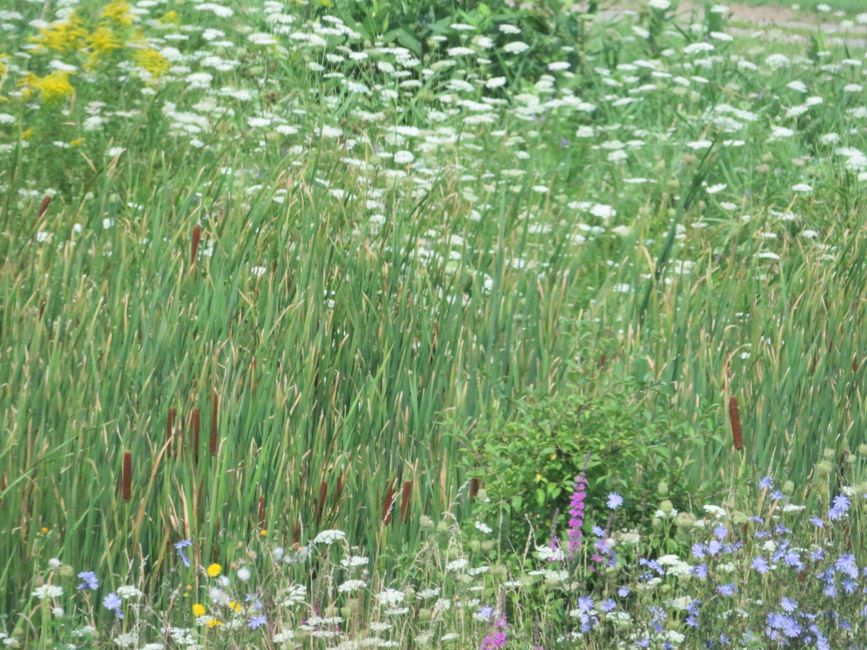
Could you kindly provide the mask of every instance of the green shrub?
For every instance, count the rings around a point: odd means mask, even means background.
[[[607,493],[615,490],[625,497],[634,514],[658,505],[657,487],[662,480],[670,486],[668,498],[679,504],[688,501],[679,476],[684,466],[674,452],[678,441],[695,433],[691,427],[676,423],[668,414],[652,405],[661,403],[654,388],[638,387],[634,380],[619,380],[600,386],[587,381],[569,382],[555,395],[544,391],[527,395],[516,404],[510,416],[467,432],[463,447],[463,463],[470,477],[477,479],[489,501],[485,507],[504,512],[513,543],[521,546],[526,542],[527,521],[532,526],[538,543],[546,541],[552,527],[560,528],[566,524],[568,506],[574,480],[587,458],[588,502],[591,511],[604,512]]]

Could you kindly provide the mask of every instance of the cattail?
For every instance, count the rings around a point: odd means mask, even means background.
[[[264,495],[260,495],[258,501],[258,519],[260,527],[264,527],[266,520],[266,512],[265,507],[266,503]]]
[[[480,487],[480,478],[472,478],[470,482],[469,494],[470,498],[475,498],[478,494]]]
[[[213,396],[212,410],[210,428],[209,451],[212,456],[215,456],[217,452],[218,428],[218,423],[219,395],[215,392]]]
[[[301,533],[301,525],[300,521],[296,521],[293,527],[292,542],[294,546],[300,543]]]
[[[200,413],[199,409],[193,409],[191,415],[191,428],[193,439],[194,462],[198,463],[199,447],[200,419]]]
[[[410,503],[412,482],[410,480],[406,480],[403,484],[402,492],[401,496],[400,513],[401,522],[406,522],[409,516],[410,510]]]
[[[196,262],[198,249],[201,241],[202,230],[201,226],[197,224],[193,228],[192,232],[191,251],[191,264],[194,264]]]
[[[328,485],[327,481],[323,480],[320,484],[319,494],[319,498],[317,506],[316,519],[318,525],[321,519],[323,513],[328,491]]]
[[[391,512],[395,494],[395,482],[391,482],[388,487],[383,503],[382,512],[382,522],[387,525],[391,523],[392,516]]]
[[[729,400],[729,414],[734,446],[736,450],[741,450],[744,446],[742,429],[741,424],[737,399],[732,396]]]
[[[121,484],[121,496],[125,502],[129,502],[131,498],[132,466],[132,453],[128,451],[124,453],[123,458]]]
[[[172,440],[173,436],[174,421],[176,416],[176,411],[174,408],[170,408],[168,412],[166,424],[166,430],[167,452],[171,453]]]
[[[41,201],[38,212],[38,217],[36,218],[41,218],[47,210],[52,200],[52,195],[45,195]]]
[[[598,363],[598,367],[600,370],[605,369],[607,362],[607,357],[605,353],[602,353],[599,358]]]
[[[339,500],[341,495],[344,487],[345,481],[345,476],[341,473],[338,477],[336,483],[334,494],[334,499],[335,505]]]

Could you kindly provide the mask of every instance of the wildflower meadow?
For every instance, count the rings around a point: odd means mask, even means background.
[[[11,649],[269,649],[436,648],[474,649],[867,649],[867,6],[862,0],[720,2],[700,0],[7,0],[0,2],[0,642]]]

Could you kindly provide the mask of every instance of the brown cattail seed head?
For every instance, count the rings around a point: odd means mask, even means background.
[[[193,440],[193,446],[194,458],[196,462],[198,461],[199,447],[200,421],[200,413],[199,409],[193,409],[191,416],[191,428]]]
[[[391,482],[389,485],[384,498],[382,508],[382,520],[386,525],[391,523],[392,517],[392,509],[395,492],[395,483]]]
[[[408,480],[403,483],[400,508],[400,516],[402,522],[406,522],[410,513],[410,505],[412,482]]]
[[[322,514],[323,514],[328,492],[328,485],[327,481],[323,480],[320,484],[319,494],[319,498],[317,506],[317,513],[316,518],[318,524],[321,520]]]
[[[122,474],[121,481],[121,495],[124,501],[129,502],[131,498],[132,466],[132,453],[128,451],[123,454]]]
[[[197,225],[193,227],[192,233],[191,246],[191,264],[194,264],[196,262],[198,250],[200,243],[202,234],[202,230],[201,226],[197,224]]]
[[[218,430],[218,423],[219,398],[218,394],[214,393],[213,398],[211,419],[210,426],[209,451],[212,456],[215,456],[217,452]]]
[[[52,200],[51,195],[45,195],[41,201],[38,212],[38,218],[41,218],[47,210]]]
[[[741,424],[737,399],[734,397],[730,397],[729,402],[729,414],[734,446],[736,450],[741,450],[744,446],[742,429]]]

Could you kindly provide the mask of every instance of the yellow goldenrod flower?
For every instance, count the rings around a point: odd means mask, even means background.
[[[122,47],[122,43],[111,29],[105,26],[100,26],[93,31],[88,37],[87,47],[94,53],[101,56],[109,53]]]
[[[84,45],[88,32],[83,28],[81,20],[74,12],[64,21],[54,23],[40,30],[39,35],[31,38],[31,41],[40,46],[62,53],[67,53],[79,50]]]
[[[100,15],[101,18],[105,18],[118,24],[127,26],[133,24],[133,14],[132,16],[130,5],[122,0],[115,0],[104,7]]]
[[[218,577],[222,572],[222,566],[217,563],[213,563],[207,567],[207,575],[210,577]]]
[[[134,62],[153,76],[158,77],[165,73],[169,69],[170,65],[167,59],[158,51],[152,48],[146,48],[136,52],[133,57]]]
[[[44,77],[39,77],[31,73],[29,73],[19,81],[19,86],[23,86],[25,90],[24,95],[25,99],[28,99],[33,90],[39,90],[43,103],[52,103],[66,98],[74,93],[74,89],[69,80],[69,73],[62,71],[55,71]]]
[[[196,603],[192,605],[192,612],[195,617],[198,618],[205,615],[206,611],[205,606],[200,603]]]

